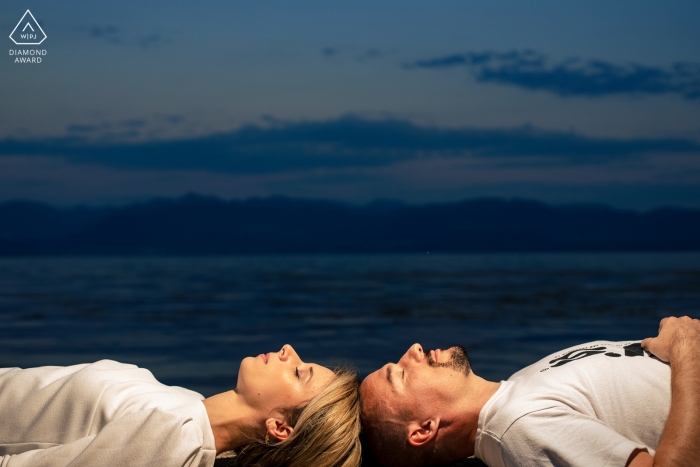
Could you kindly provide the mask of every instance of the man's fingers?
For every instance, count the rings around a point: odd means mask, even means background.
[[[644,350],[652,354],[659,359],[666,362],[670,362],[673,349],[678,345],[693,345],[697,346],[700,342],[700,321],[687,316],[677,317],[670,316],[661,320],[659,326],[659,336],[652,338],[647,338],[642,341],[641,345]]]
[[[655,351],[659,351],[660,350],[659,345],[657,345],[656,338],[647,338],[642,341],[641,346],[644,350],[650,352],[650,353],[655,355]]]

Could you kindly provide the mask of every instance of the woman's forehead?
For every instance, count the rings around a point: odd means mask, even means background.
[[[323,366],[314,363],[310,363],[309,366],[312,370],[314,375],[311,382],[311,387],[318,388],[324,386],[331,382],[335,377],[335,373],[331,370]]]

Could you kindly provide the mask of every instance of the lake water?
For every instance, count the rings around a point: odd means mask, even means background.
[[[172,257],[37,257],[0,259],[0,367],[26,367],[83,363],[108,358],[149,368],[162,383],[187,387],[208,396],[234,387],[241,358],[279,350],[284,343],[292,344],[304,360],[329,366],[351,362],[365,375],[389,361],[397,361],[409,346],[418,341],[427,349],[460,343],[467,347],[475,373],[491,380],[505,379],[515,371],[559,349],[596,339],[619,340],[639,339],[655,335],[660,319],[668,315],[700,317],[700,253],[500,254],[283,255]]]

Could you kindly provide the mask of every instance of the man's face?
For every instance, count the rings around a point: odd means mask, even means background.
[[[471,369],[465,349],[461,346],[454,346],[447,349],[424,351],[420,344],[413,344],[397,363],[390,363],[366,377],[362,385],[362,391],[369,413],[379,409],[397,421],[405,421],[408,414],[415,419],[430,417],[460,395]]]

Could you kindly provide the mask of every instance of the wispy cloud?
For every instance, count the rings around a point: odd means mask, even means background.
[[[83,124],[77,123],[66,125],[67,134],[72,138],[78,136],[86,138],[78,141],[82,144],[86,144],[87,140],[94,141],[98,138],[104,142],[109,141],[117,141],[122,137],[122,141],[140,136],[140,130],[147,126],[148,121],[144,119],[132,119],[116,122],[103,121],[101,124]]]
[[[94,26],[89,30],[89,34],[91,38],[103,40],[114,44],[118,44],[122,42],[122,38],[118,30],[115,26],[111,25],[107,25],[105,26]]]
[[[230,132],[183,140],[135,142],[130,143],[91,139],[75,131],[64,138],[24,140],[10,139],[0,140],[0,156],[58,156],[75,163],[86,163],[119,168],[159,170],[200,170],[233,173],[269,173],[326,168],[373,167],[389,166],[401,162],[451,158],[498,158],[501,165],[526,164],[534,166],[602,164],[624,160],[629,157],[651,154],[679,154],[691,157],[700,156],[700,144],[690,140],[668,139],[616,139],[592,138],[572,133],[549,132],[526,127],[511,129],[483,129],[466,127],[454,129],[424,127],[400,120],[366,120],[351,115],[334,120],[277,124],[268,128],[249,126]],[[137,128],[141,123],[137,119],[132,126]]]
[[[117,45],[127,45],[138,46],[144,49],[150,48],[162,42],[167,42],[165,38],[160,34],[154,33],[146,35],[130,34],[119,28],[113,25],[105,25],[103,26],[93,26],[87,29],[87,33],[91,38]]]
[[[392,49],[386,50],[375,47],[364,48],[352,47],[345,47],[329,46],[321,49],[321,54],[324,58],[329,59],[344,56],[347,58],[352,58],[357,61],[364,61],[382,58],[396,53],[396,48]]]
[[[140,128],[145,126],[147,122],[145,121],[147,120],[139,119],[134,119],[132,120],[126,120],[121,122],[121,125],[128,128]]]
[[[614,64],[599,60],[584,61],[577,58],[572,58],[553,64],[546,55],[530,50],[503,53],[489,52],[470,52],[414,61],[403,66],[408,69],[417,68],[435,69],[460,66],[468,68],[478,82],[511,85],[531,90],[541,90],[553,93],[564,97],[573,96],[596,97],[617,94],[677,94],[688,100],[700,99],[700,64],[678,62],[667,68],[640,65],[635,63],[624,65]]]
[[[98,127],[95,125],[87,125],[73,124],[67,126],[67,131],[70,133],[92,133],[96,131],[98,131]]]
[[[164,41],[164,38],[159,34],[151,34],[149,35],[135,38],[137,42],[142,48],[146,49],[151,47]]]
[[[334,56],[338,53],[338,49],[335,47],[325,47],[321,50],[321,54],[325,57],[329,58]]]
[[[172,124],[178,124],[184,121],[184,116],[180,115],[169,115],[164,117],[164,119],[168,122]]]

